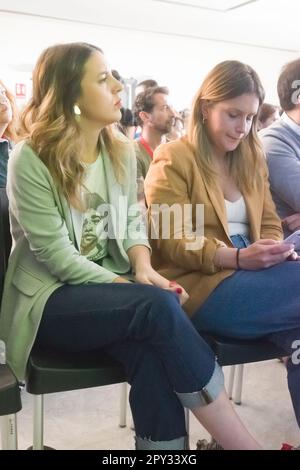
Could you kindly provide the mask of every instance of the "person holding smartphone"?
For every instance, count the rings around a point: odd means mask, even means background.
[[[294,245],[282,243],[282,228],[269,189],[267,168],[261,144],[257,136],[257,115],[264,98],[264,91],[257,73],[249,66],[240,62],[228,60],[219,64],[206,76],[195,97],[191,115],[188,135],[180,140],[160,146],[156,151],[145,182],[145,193],[149,210],[149,223],[155,225],[168,207],[179,214],[187,214],[186,207],[192,208],[189,216],[180,218],[172,217],[170,236],[165,238],[160,227],[151,227],[152,233],[158,234],[158,239],[151,240],[153,251],[153,266],[163,275],[177,280],[191,295],[184,307],[198,330],[235,338],[248,339],[266,337],[283,348],[290,355],[300,337],[300,264],[294,250]],[[290,359],[287,364],[288,382],[297,421],[300,427],[300,366]],[[199,208],[203,208],[203,218],[198,218]]]

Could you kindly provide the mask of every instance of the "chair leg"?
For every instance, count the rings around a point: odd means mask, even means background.
[[[235,365],[231,365],[233,366],[230,366],[230,372],[228,388],[228,396],[231,401],[233,394],[233,390],[235,374],[235,370],[236,366]]]
[[[190,419],[189,410],[190,409],[186,408],[184,409],[185,415],[185,422],[187,435],[186,442],[186,449],[188,450],[190,449],[189,434],[190,431],[189,426]]]
[[[121,384],[120,406],[120,418],[119,425],[121,428],[126,427],[127,415],[127,382],[125,382]]]
[[[17,421],[16,414],[12,414],[8,415],[2,416],[1,430],[1,434],[2,450],[17,450],[18,446],[17,439]]]
[[[133,431],[135,431],[135,426],[132,415],[131,416],[131,420],[130,429]]]
[[[243,378],[244,364],[239,364],[237,367],[237,382],[235,396],[234,403],[238,405],[241,405],[242,403],[241,398],[242,394]]]
[[[43,450],[44,448],[43,438],[44,430],[44,395],[34,395],[33,398],[34,413],[33,432],[33,450]]]

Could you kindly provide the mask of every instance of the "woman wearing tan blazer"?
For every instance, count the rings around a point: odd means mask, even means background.
[[[155,153],[153,161],[146,179],[145,192],[149,209],[150,233],[153,252],[153,265],[163,275],[177,280],[188,291],[190,298],[184,307],[197,329],[239,338],[253,338],[265,336],[284,347],[289,355],[294,353],[288,364],[288,381],[297,420],[300,426],[300,371],[295,340],[300,339],[300,264],[294,251],[294,246],[282,243],[282,231],[269,190],[268,176],[263,153],[256,132],[257,113],[264,98],[264,92],[257,74],[251,67],[236,61],[226,61],[216,66],[207,76],[195,97],[188,136],[178,141],[160,146]],[[166,230],[168,215],[171,222]]]

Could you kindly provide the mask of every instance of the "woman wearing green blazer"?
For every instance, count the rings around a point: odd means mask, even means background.
[[[188,407],[224,448],[257,449],[258,445],[245,429],[232,409],[224,390],[222,372],[212,352],[193,327],[181,308],[188,296],[182,287],[169,281],[153,270],[150,263],[150,251],[143,224],[136,202],[136,159],[129,141],[115,135],[110,125],[120,119],[122,84],[113,77],[99,48],[85,43],[74,43],[50,47],[41,54],[33,74],[33,95],[23,114],[22,125],[24,141],[17,145],[9,162],[8,177],[8,192],[13,245],[6,277],[0,319],[0,333],[7,345],[7,359],[17,376],[23,378],[28,357],[34,343],[58,351],[106,350],[124,364],[131,387],[130,401],[135,424],[137,449],[184,449],[186,439],[184,407]]]

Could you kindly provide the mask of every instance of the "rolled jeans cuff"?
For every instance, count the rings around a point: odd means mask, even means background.
[[[209,381],[206,386],[201,389],[200,391],[188,393],[176,393],[182,404],[185,408],[192,409],[207,405],[211,403],[216,400],[221,392],[224,388],[224,376],[221,368],[216,361],[214,371]]]
[[[150,439],[146,438],[137,437],[135,438],[136,442],[136,450],[186,450],[187,448],[187,438],[188,437],[184,436],[168,441],[151,441]]]

